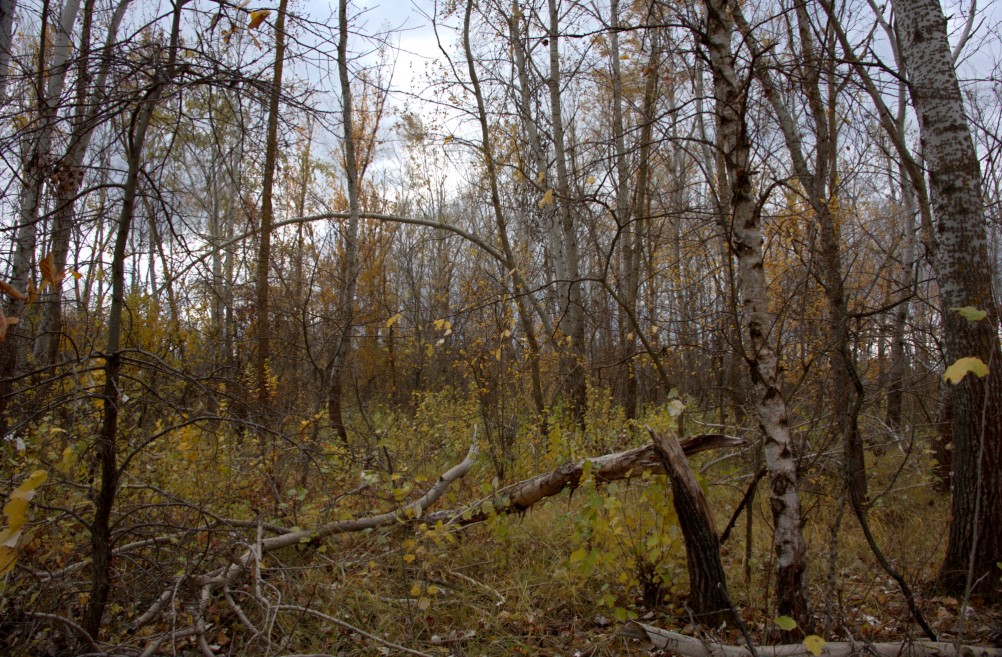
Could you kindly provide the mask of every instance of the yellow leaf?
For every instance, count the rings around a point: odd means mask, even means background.
[[[803,641],[804,646],[816,657],[820,655],[826,643],[824,639],[816,635],[808,635]]]
[[[785,631],[791,631],[797,627],[797,623],[794,619],[789,616],[784,615],[778,617],[774,619],[774,623],[781,629]]]
[[[67,446],[62,453],[62,459],[60,463],[55,466],[56,470],[61,473],[66,474],[75,462],[75,453],[72,446]]]
[[[443,145],[447,145],[448,144],[455,139],[453,135],[449,135],[445,137],[443,141]]]
[[[17,558],[17,550],[13,548],[5,546],[0,546],[0,577],[2,577],[12,570]]]
[[[269,16],[271,12],[267,10],[259,10],[250,12],[250,19],[247,27],[252,30],[258,28],[265,20]]]
[[[539,208],[543,208],[552,204],[553,200],[554,193],[552,189],[547,190],[538,204]]]
[[[11,498],[5,505],[3,511],[8,523],[10,529],[15,531],[24,526],[27,522],[27,512],[29,500],[22,497],[15,497],[13,494]]]
[[[540,184],[544,181],[545,177],[545,173],[544,171],[540,171],[537,175],[536,180],[536,184]]]
[[[43,470],[36,470],[17,488],[15,492],[27,493],[35,491],[40,485],[46,481],[48,474]]]
[[[79,271],[75,270],[71,270],[70,274],[71,273],[75,280],[81,280],[83,276]]]
[[[410,590],[410,595],[415,597],[420,596],[423,590],[420,583],[414,583]]]
[[[10,499],[4,507],[3,512],[7,519],[8,526],[0,532],[0,577],[6,575],[14,566],[23,534],[22,529],[27,522],[27,513],[28,505],[36,490],[47,479],[47,472],[38,469],[30,475],[20,486],[11,493]]]
[[[401,318],[401,313],[397,313],[388,319],[385,324],[386,328],[390,328]]]
[[[972,306],[965,306],[963,307],[958,307],[950,308],[950,310],[955,311],[964,318],[970,321],[979,321],[983,319],[987,316],[987,311],[978,309]]]
[[[944,380],[955,384],[959,383],[969,372],[982,379],[989,371],[987,365],[980,359],[976,357],[968,357],[959,359],[954,363],[948,367],[944,373]]]
[[[413,554],[405,554],[403,558],[404,562],[409,564],[416,560],[416,556]]]

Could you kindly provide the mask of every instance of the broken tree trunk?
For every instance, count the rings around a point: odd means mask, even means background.
[[[825,657],[847,657],[851,655],[864,653],[879,657],[976,657],[1002,657],[1002,649],[965,645],[958,647],[955,643],[924,641],[904,641],[899,643],[843,642],[829,642],[824,644],[821,655]],[[647,641],[655,648],[685,657],[752,657],[751,649],[743,646],[729,646],[710,641],[704,641],[652,626],[631,621],[619,632],[623,636]],[[803,643],[754,647],[758,657],[814,657]]]
[[[460,510],[451,510],[436,512],[425,517],[426,522],[444,521],[465,524],[486,520],[493,513],[523,512],[542,500],[556,495],[568,488],[576,488],[583,475],[585,464],[589,464],[590,473],[596,481],[611,481],[639,476],[645,471],[664,473],[664,466],[656,454],[652,444],[620,452],[568,463],[550,472],[541,474],[503,488],[488,497]],[[747,443],[743,439],[719,434],[703,434],[684,439],[680,443],[683,453],[688,456],[703,451],[720,448],[741,446]]]
[[[672,486],[672,499],[684,539],[688,566],[690,595],[688,602],[697,621],[707,625],[715,626],[725,621],[734,623],[732,607],[727,591],[726,578],[720,558],[720,545],[714,521],[704,494],[687,460],[678,440],[660,435],[647,426],[657,454],[664,466]]]

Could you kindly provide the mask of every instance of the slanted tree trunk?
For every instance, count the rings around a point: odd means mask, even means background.
[[[725,0],[706,0],[706,32],[704,40],[713,74],[717,124],[717,143],[722,156],[730,197],[729,209],[733,251],[738,263],[737,275],[746,330],[745,357],[750,369],[753,386],[753,403],[764,438],[764,452],[771,483],[770,499],[774,522],[777,606],[779,613],[792,616],[804,627],[810,626],[810,611],[806,595],[806,548],[801,530],[801,515],[796,463],[789,427],[777,354],[772,346],[774,319],[768,304],[768,289],[765,278],[759,209],[753,196],[749,138],[746,122],[747,80],[739,77],[731,42],[733,27],[731,10]]]
[[[704,494],[689,465],[682,448],[677,440],[663,437],[648,427],[656,452],[664,465],[672,487],[672,499],[685,542],[689,579],[689,597],[687,602],[697,620],[704,625],[716,626],[725,621],[734,623],[733,606],[728,596],[726,578],[720,557],[720,544],[715,524]]]
[[[83,613],[82,626],[95,640],[99,637],[104,612],[111,590],[111,563],[113,546],[112,515],[120,474],[118,459],[118,422],[122,393],[121,389],[122,351],[122,320],[125,307],[125,261],[139,187],[145,142],[154,112],[165,89],[174,76],[180,32],[181,13],[186,1],[180,0],[175,4],[167,60],[162,69],[154,70],[151,84],[133,113],[127,138],[126,157],[128,168],[123,188],[122,206],[118,217],[112,265],[112,297],[108,319],[108,340],[105,352],[105,381],[102,393],[103,416],[101,429],[96,441],[96,451],[100,474],[99,486],[94,502],[94,517],[90,525],[92,558],[91,592]]]
[[[482,143],[482,154],[485,162],[499,244],[506,261],[504,265],[513,285],[516,308],[527,344],[533,400],[538,420],[544,421],[546,408],[541,378],[538,340],[526,299],[531,294],[521,273],[512,248],[508,233],[508,225],[501,202],[496,162],[489,130],[487,111],[470,41],[470,23],[473,10],[473,0],[468,0],[464,19],[463,34],[464,51],[467,59],[467,67],[477,106]]]
[[[954,399],[953,426],[954,453],[952,510],[947,548],[938,583],[950,593],[962,594],[969,584],[977,594],[1002,599],[999,564],[1002,560],[1002,355],[998,345],[999,309],[992,289],[980,171],[947,38],[947,22],[937,0],[895,0],[894,5],[898,35],[901,42],[910,95],[919,120],[920,136],[929,177],[930,196],[935,217],[936,248],[934,262],[940,290],[946,364],[964,357],[977,357],[989,366],[989,374],[983,379],[968,375],[952,389]],[[972,322],[950,309],[971,306],[987,311],[985,320]]]

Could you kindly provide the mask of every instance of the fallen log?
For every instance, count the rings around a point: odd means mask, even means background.
[[[954,643],[918,640],[893,643],[849,642],[830,642],[823,645],[819,657],[849,657],[853,655],[869,655],[873,657],[1002,657],[1002,649],[968,645],[958,646]],[[749,647],[725,645],[709,640],[701,640],[631,620],[620,630],[619,635],[646,641],[655,649],[667,651],[683,657],[754,657]],[[755,646],[757,657],[815,657],[804,643],[767,646]]]
[[[587,465],[591,475],[596,481],[607,482],[638,476],[647,471],[664,475],[665,469],[652,444],[647,445],[620,452],[584,459],[566,464],[555,469],[502,488],[488,497],[460,510],[443,510],[425,516],[426,523],[440,521],[465,524],[486,520],[491,514],[521,513],[543,500],[556,495],[566,489],[573,489],[578,486]],[[684,455],[689,456],[707,450],[745,445],[746,441],[740,438],[719,434],[702,434],[679,440]]]

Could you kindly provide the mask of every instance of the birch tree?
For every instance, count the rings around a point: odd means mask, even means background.
[[[774,533],[777,603],[778,613],[793,616],[803,627],[810,625],[810,610],[806,594],[806,548],[801,529],[802,520],[797,481],[797,465],[790,433],[787,408],[782,391],[782,378],[777,354],[772,344],[775,319],[769,308],[768,289],[764,271],[760,207],[753,194],[751,148],[746,115],[748,98],[748,74],[739,72],[731,39],[734,32],[733,13],[726,0],[705,0],[706,32],[703,39],[713,75],[718,148],[722,157],[730,201],[723,206],[728,210],[733,255],[736,259],[744,326],[747,333],[744,356],[750,368],[753,390],[752,402],[764,437],[764,452],[771,483],[770,499],[775,528]]]

